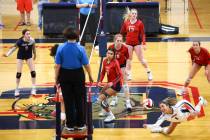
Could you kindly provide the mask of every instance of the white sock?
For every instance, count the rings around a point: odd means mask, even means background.
[[[61,114],[60,118],[61,116],[61,120],[65,120],[66,118],[66,114],[63,112],[61,112],[60,116]]]
[[[195,106],[195,110],[198,112],[200,112],[202,106],[201,102],[197,102],[199,103]]]

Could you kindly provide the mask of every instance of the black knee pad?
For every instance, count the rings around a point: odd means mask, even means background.
[[[103,109],[107,109],[109,106],[109,105],[106,99],[102,101],[101,102],[101,106]]]
[[[31,77],[34,78],[36,77],[36,72],[35,71],[31,71]]]
[[[21,75],[21,73],[17,72],[16,74],[16,78],[19,79],[20,79]]]
[[[104,94],[106,98],[109,98],[111,96],[105,92],[102,92],[103,96]]]

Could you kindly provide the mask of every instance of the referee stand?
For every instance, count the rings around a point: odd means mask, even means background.
[[[60,115],[61,111],[61,105],[60,101],[59,94],[57,91],[58,87],[56,87],[56,140],[61,140],[61,138],[68,139],[68,138],[72,138],[74,140],[83,140],[87,139],[88,140],[92,140],[93,129],[92,114],[92,109],[91,90],[92,86],[93,85],[89,84],[87,85],[86,85],[88,89],[87,96],[87,103],[86,118],[86,122],[87,130],[85,131],[79,132],[81,131],[75,131],[75,132],[70,134],[66,134],[62,133],[62,130],[63,126],[61,124],[61,119]]]

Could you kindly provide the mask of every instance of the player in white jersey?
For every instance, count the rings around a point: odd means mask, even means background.
[[[203,106],[207,104],[207,102],[203,97],[199,97],[199,101],[197,105],[194,107],[191,103],[186,100],[181,100],[177,102],[178,101],[174,98],[169,97],[165,99],[159,104],[159,105],[162,115],[160,116],[155,124],[144,124],[144,128],[148,128],[153,133],[157,133],[170,134],[173,132],[177,125],[178,124],[184,121],[194,118],[199,115],[202,106]],[[166,120],[172,123],[167,127],[161,127],[161,124]]]

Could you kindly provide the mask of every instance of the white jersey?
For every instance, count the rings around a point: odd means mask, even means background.
[[[187,120],[190,115],[190,113],[195,111],[195,109],[191,103],[186,100],[182,100],[178,102],[177,103],[177,104],[173,106],[172,107],[173,113],[171,114],[166,114],[162,113],[162,114],[159,118],[158,120],[154,125],[160,126],[165,120],[172,122],[180,122],[187,121]]]

